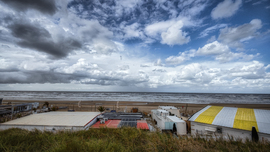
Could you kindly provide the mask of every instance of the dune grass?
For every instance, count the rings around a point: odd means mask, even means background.
[[[18,129],[11,129],[3,131],[0,131],[0,151],[57,151],[61,152],[72,151],[74,152],[79,151],[129,151],[191,151],[224,151],[228,152],[237,151],[270,151],[270,142],[258,142],[258,143],[247,141],[244,143],[239,140],[230,140],[226,141],[221,139],[216,140],[210,139],[206,140],[202,138],[195,137],[191,138],[184,136],[177,138],[170,134],[164,134],[157,132],[150,132],[133,128],[124,128],[114,129],[102,128],[100,129],[90,129],[86,131],[70,132],[62,132],[54,133],[50,132],[30,131]]]

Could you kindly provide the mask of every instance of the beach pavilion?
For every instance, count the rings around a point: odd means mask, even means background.
[[[83,130],[89,128],[96,120],[98,115],[100,115],[100,112],[46,112],[48,113],[44,113],[34,114],[20,118],[3,123],[0,124],[0,130],[3,130],[11,128],[17,128],[29,130],[33,130],[36,129],[42,131],[56,131],[61,130],[70,131]]]
[[[270,110],[253,109],[241,108],[230,107],[212,106],[207,106],[202,109],[189,118],[189,120],[187,120],[191,122],[191,134],[196,135],[214,135],[223,136],[224,138],[228,138],[228,135],[232,136],[235,138],[240,138],[244,140],[246,139],[253,140],[257,138],[261,141],[266,140],[270,141]]]

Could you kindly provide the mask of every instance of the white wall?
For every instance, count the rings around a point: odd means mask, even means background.
[[[186,135],[186,122],[177,122],[176,124],[177,130],[177,134],[180,135]]]
[[[0,130],[6,130],[12,128],[16,128],[25,129],[31,131],[36,129],[42,131],[73,131],[84,130],[84,127],[82,126],[52,126],[36,125],[0,125]]]
[[[180,117],[180,109],[169,109],[167,110],[171,112],[171,114],[173,114],[178,117]]]
[[[167,118],[166,120],[166,117],[164,118],[163,117],[164,116],[159,116],[156,115],[156,111],[154,110],[152,110],[151,113],[152,119],[157,121],[157,127],[162,130],[165,129],[165,122],[169,121],[173,122],[173,121]],[[175,122],[177,129],[177,134],[180,135],[186,135],[186,123],[185,121],[183,122]],[[164,119],[161,119],[160,120],[161,117]],[[177,110],[179,109],[174,109]]]
[[[251,133],[251,131],[249,131],[237,129],[225,127],[213,125],[200,123],[196,122],[191,122],[191,134],[194,135],[197,133],[202,135],[207,134],[207,131],[205,129],[206,127],[210,127],[214,128],[221,127],[222,129],[222,135],[225,139],[229,136],[228,135],[235,137],[233,138],[240,138],[244,140],[242,141],[245,141],[247,137],[250,140],[252,140]],[[270,135],[268,134],[258,133],[260,142],[261,141],[263,140],[267,140],[270,141]],[[217,132],[216,135],[219,135]]]
[[[160,118],[164,116],[157,116],[156,114],[157,112],[156,111],[152,111],[152,119],[153,119],[157,121],[157,127],[162,130],[163,129],[165,129],[165,119],[162,119]]]

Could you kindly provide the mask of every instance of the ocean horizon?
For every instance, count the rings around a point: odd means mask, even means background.
[[[270,104],[270,94],[259,94],[251,93],[253,94],[241,93],[188,93],[166,92],[101,92],[97,91],[93,92],[83,91],[0,91],[0,98],[3,98],[5,100],[18,100],[41,101],[116,101],[149,102],[157,102],[180,103],[208,104],[213,103],[225,103],[248,104]]]

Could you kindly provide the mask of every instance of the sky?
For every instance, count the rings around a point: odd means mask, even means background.
[[[90,0],[0,0],[0,90],[55,91],[99,91],[156,92],[233,93],[270,93],[270,0],[187,0]]]

